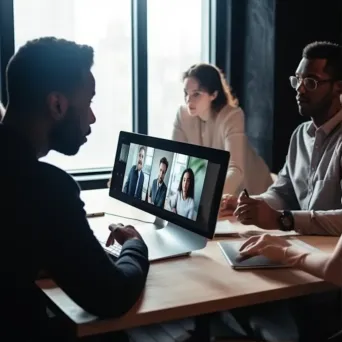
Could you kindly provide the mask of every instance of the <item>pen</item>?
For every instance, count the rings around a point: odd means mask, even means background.
[[[249,194],[246,188],[242,191],[244,191],[245,196],[249,198]]]
[[[99,212],[95,213],[87,213],[86,216],[88,218],[100,217],[105,215],[105,213],[103,212]]]

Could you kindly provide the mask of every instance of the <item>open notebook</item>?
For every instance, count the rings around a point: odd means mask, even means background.
[[[227,260],[230,265],[235,269],[247,269],[270,268],[280,268],[289,267],[289,266],[279,263],[274,262],[263,256],[257,256],[241,261],[239,257],[240,257],[239,249],[246,240],[233,241],[232,240],[228,241],[224,241],[218,242],[219,247],[220,247],[223,254]],[[292,244],[302,248],[308,249],[310,251],[318,251],[318,249],[298,239],[293,238],[291,241]]]

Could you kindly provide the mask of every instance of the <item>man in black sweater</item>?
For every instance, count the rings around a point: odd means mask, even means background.
[[[6,70],[8,102],[4,119],[0,126],[0,208],[1,246],[0,251],[2,280],[0,284],[1,321],[2,325],[0,332],[6,341],[20,340],[24,341],[48,341],[51,334],[44,298],[35,281],[39,272],[44,269],[74,301],[89,312],[101,317],[117,317],[124,314],[136,303],[144,288],[149,267],[147,246],[133,227],[116,225],[110,237],[123,244],[122,252],[116,263],[111,260],[98,242],[89,226],[78,186],[68,174],[58,168],[38,160],[52,150],[71,156],[76,154],[90,132],[90,126],[96,121],[90,105],[95,92],[95,81],[91,71],[93,60],[93,51],[91,47],[64,40],[48,37],[27,42],[11,59]]]

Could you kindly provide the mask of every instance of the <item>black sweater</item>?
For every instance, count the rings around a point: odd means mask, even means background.
[[[33,150],[25,139],[11,129],[0,123],[0,222],[1,236],[0,241],[1,273],[0,289],[1,335],[10,341],[20,338],[30,341],[39,340],[48,333],[44,296],[34,283],[40,270],[46,270],[59,286],[79,305],[89,312],[100,317],[119,316],[125,313],[135,304],[144,288],[149,268],[148,250],[145,244],[139,240],[128,241],[124,244],[121,255],[116,263],[111,260],[98,242],[89,226],[77,183],[65,172],[49,164],[38,161]]]

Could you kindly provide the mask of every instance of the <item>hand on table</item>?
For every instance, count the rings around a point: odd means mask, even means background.
[[[125,226],[123,224],[119,223],[120,224],[112,224],[108,227],[111,233],[110,234],[107,240],[106,245],[107,247],[113,245],[116,241],[121,245],[122,245],[127,241],[133,239],[139,239],[143,241],[142,237],[141,236],[136,230],[133,226],[129,225]]]
[[[223,195],[221,200],[219,212],[219,217],[228,216],[232,215],[237,206],[237,204],[238,198],[235,196],[227,194]]]
[[[286,249],[291,246],[290,242],[282,237],[272,236],[268,234],[264,234],[260,236],[255,236],[251,237],[245,241],[239,249],[241,258],[243,261],[254,256],[262,255],[273,261],[278,262],[284,263],[286,259]]]
[[[251,198],[246,196],[244,192],[242,192],[239,197],[237,202],[238,202],[236,210],[235,209],[234,214],[241,223],[245,225],[254,225],[259,227],[263,229],[270,230],[279,229],[279,218],[281,214],[276,210],[270,207],[264,200]]]

